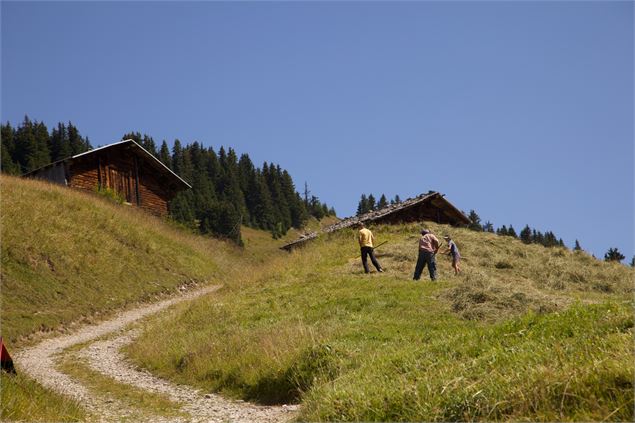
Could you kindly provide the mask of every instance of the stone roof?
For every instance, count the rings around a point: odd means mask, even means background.
[[[390,223],[399,221],[430,220],[429,211],[436,210],[436,219],[440,223],[448,223],[454,225],[466,225],[470,223],[469,218],[462,212],[445,199],[443,194],[433,191],[428,192],[401,202],[389,205],[381,209],[372,211],[362,215],[345,218],[334,224],[328,226],[319,231],[312,232],[304,234],[300,238],[281,247],[288,251],[305,244],[306,242],[316,238],[321,234],[330,233],[356,225],[360,222],[367,223],[373,222],[378,223],[386,222]],[[426,215],[421,214],[422,206],[426,206]]]

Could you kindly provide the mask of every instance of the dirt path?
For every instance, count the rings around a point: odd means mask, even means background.
[[[213,394],[204,394],[193,388],[174,384],[137,369],[122,356],[118,349],[132,342],[137,335],[136,331],[125,331],[113,340],[94,342],[80,352],[80,356],[86,359],[90,366],[101,373],[118,381],[151,392],[166,394],[171,399],[184,405],[181,410],[193,417],[187,419],[181,418],[165,419],[164,421],[220,422],[276,422],[287,421],[293,417],[296,407],[273,407],[259,406],[239,401],[232,401]],[[29,375],[43,385],[78,400],[97,421],[109,422],[126,420],[133,416],[137,419],[139,414],[117,400],[94,395],[85,387],[67,375],[56,370],[56,364],[64,350],[75,345],[89,342],[106,335],[121,331],[130,324],[179,302],[186,301],[217,290],[220,286],[211,286],[189,292],[173,298],[128,311],[113,319],[94,325],[84,327],[74,333],[46,340],[33,347],[17,352],[14,359],[19,371]],[[159,421],[156,416],[149,417],[147,421]]]

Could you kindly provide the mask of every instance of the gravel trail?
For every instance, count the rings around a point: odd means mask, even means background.
[[[216,394],[204,394],[193,388],[175,384],[158,378],[145,371],[137,369],[119,353],[120,348],[132,342],[139,333],[135,331],[125,331],[113,340],[94,342],[79,352],[81,358],[85,358],[92,368],[120,382],[131,385],[149,392],[166,394],[171,400],[183,404],[182,410],[189,414],[191,418],[170,418],[161,419],[156,416],[148,416],[148,421],[233,422],[262,422],[269,423],[287,421],[291,419],[297,410],[297,406],[260,406],[240,401],[227,400]],[[130,419],[131,415],[138,419],[138,413],[115,399],[93,395],[88,389],[68,376],[56,370],[56,364],[63,350],[78,344],[89,342],[105,335],[120,331],[130,324],[179,302],[186,301],[217,290],[221,286],[209,286],[201,289],[189,291],[172,298],[124,312],[116,318],[94,325],[84,327],[74,333],[46,340],[34,346],[17,352],[13,358],[19,371],[28,375],[43,385],[79,401],[98,422],[117,422]]]

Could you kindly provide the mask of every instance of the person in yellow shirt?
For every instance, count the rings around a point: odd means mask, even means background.
[[[370,273],[369,267],[367,261],[368,256],[370,256],[371,261],[379,273],[384,272],[381,266],[377,260],[374,255],[374,235],[370,230],[366,228],[364,223],[360,222],[358,225],[359,230],[358,235],[358,241],[360,246],[361,252],[361,258],[365,273]]]

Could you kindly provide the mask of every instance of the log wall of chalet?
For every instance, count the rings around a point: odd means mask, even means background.
[[[85,191],[92,192],[105,188],[110,189],[121,195],[126,203],[140,208],[155,215],[164,216],[168,215],[168,203],[179,191],[192,187],[137,143],[132,140],[125,140],[57,161],[22,176],[41,179]]]
[[[98,185],[98,177],[99,179],[97,168],[88,161],[83,161],[78,163],[74,163],[69,169],[70,178],[68,184],[70,187],[82,190],[94,192]]]
[[[122,151],[107,151],[100,154],[92,155],[83,160],[78,160],[73,163],[70,169],[71,176],[69,186],[78,189],[94,192],[100,187],[110,189],[120,194],[127,203],[137,206],[146,211],[159,216],[166,216],[168,212],[168,202],[172,195],[160,183],[153,174],[153,169],[141,160]]]
[[[166,216],[168,213],[168,202],[172,197],[171,193],[167,192],[165,188],[154,175],[151,169],[140,160],[138,167],[138,189],[140,200],[139,207],[151,213],[161,216]]]

